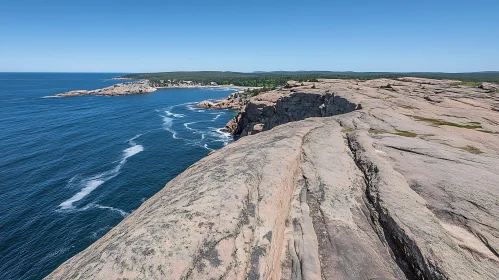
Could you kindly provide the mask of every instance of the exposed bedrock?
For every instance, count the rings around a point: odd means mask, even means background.
[[[311,117],[324,117],[347,113],[356,109],[357,105],[352,103],[345,98],[329,93],[315,92],[311,93],[303,92],[290,92],[276,97],[276,92],[265,93],[251,99],[240,113],[226,125],[227,130],[232,134],[240,134],[243,136],[256,133],[267,130],[279,125],[294,121],[302,120]]]
[[[362,82],[350,80],[326,80],[316,84],[310,96],[283,92],[274,92],[275,110],[266,121],[275,128],[243,137],[191,166],[95,243],[57,268],[47,279],[369,279],[496,279],[499,273],[499,117],[496,93],[485,89],[454,86],[455,81],[439,81],[406,78],[402,80],[377,80]],[[321,100],[313,104],[328,103],[329,113],[335,114],[342,110],[346,113],[328,117],[317,117],[283,110],[289,104],[304,104],[306,100]],[[279,118],[281,110],[303,120],[280,124]],[[333,95],[317,94],[328,90],[345,99],[334,100]],[[426,96],[438,97],[442,102],[427,101]],[[267,102],[269,95],[256,102]]]

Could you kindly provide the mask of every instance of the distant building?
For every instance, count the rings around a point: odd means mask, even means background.
[[[193,81],[183,81],[184,84],[188,84],[189,85],[193,84]]]
[[[212,86],[216,86],[219,85],[215,82],[210,82],[210,85]]]

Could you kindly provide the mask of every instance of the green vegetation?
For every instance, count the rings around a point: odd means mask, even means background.
[[[274,88],[276,87],[271,88],[263,87],[264,88],[250,89],[246,89],[245,88],[244,93],[251,96],[256,96],[260,94],[261,93],[276,89]]]
[[[455,85],[469,86],[473,87],[477,87],[481,86],[482,83],[481,82],[471,81],[463,81],[465,82],[456,83]]]
[[[459,149],[461,149],[470,153],[475,154],[482,154],[483,152],[477,148],[473,146],[467,145],[469,146],[463,147],[459,147]]]
[[[495,134],[499,134],[499,132],[496,132],[488,130],[483,129],[479,129],[477,130],[484,133]]]
[[[369,132],[371,134],[384,134],[388,132],[382,130],[370,129]]]
[[[169,72],[153,73],[129,74],[122,76],[123,78],[138,79],[148,79],[155,85],[165,84],[168,80],[173,81],[191,81],[197,84],[208,85],[212,82],[222,85],[249,86],[256,87],[265,87],[270,88],[278,86],[283,86],[288,80],[316,82],[321,78],[352,79],[367,80],[381,78],[388,78],[392,79],[407,76],[438,79],[451,79],[477,83],[486,82],[492,82],[499,83],[499,72],[456,73],[424,73],[420,72],[410,73],[368,72],[342,72],[320,71],[299,71],[295,72],[291,71],[261,72],[248,73],[234,72],[206,71],[199,71],[197,72]]]
[[[403,105],[399,107],[402,107],[400,108],[409,109],[413,109],[415,108],[409,105]]]
[[[409,137],[413,138],[417,136],[417,134],[407,131],[396,130],[396,133],[395,134],[400,136]]]
[[[429,123],[436,126],[440,126],[444,125],[447,126],[451,126],[463,128],[472,129],[482,128],[481,125],[477,125],[476,122],[471,122],[475,124],[469,125],[465,125],[454,123],[436,119],[428,118],[417,116],[410,116],[413,118],[417,120],[417,121],[421,121]]]
[[[467,118],[465,117],[464,117],[453,115],[444,114],[444,116],[452,117],[457,118]]]

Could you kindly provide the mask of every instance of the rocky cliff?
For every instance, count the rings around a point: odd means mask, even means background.
[[[457,82],[407,78],[398,80],[382,79],[362,82],[353,80],[324,80],[313,86],[294,86],[253,97],[233,123],[234,129],[250,134],[212,154],[188,168],[97,242],[56,269],[47,279],[496,279],[499,274],[499,101],[497,90],[460,86]]]
[[[198,108],[215,109],[223,109],[238,110],[243,109],[248,102],[251,97],[247,92],[243,91],[239,91],[231,94],[226,98],[224,99],[213,101],[206,100],[199,103],[194,106]]]

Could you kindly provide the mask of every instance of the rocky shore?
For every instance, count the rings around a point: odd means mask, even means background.
[[[116,84],[112,86],[95,90],[77,90],[56,94],[55,97],[70,97],[75,96],[96,95],[115,96],[135,94],[140,94],[153,92],[159,89],[180,88],[222,88],[241,89],[240,93],[242,93],[247,89],[255,89],[252,87],[244,87],[220,85],[204,85],[189,83],[183,83],[169,84],[166,86],[160,86],[152,85],[150,81],[146,80],[142,80],[137,82],[129,82]],[[236,94],[233,100],[227,100],[225,106],[217,105],[212,109],[219,108],[238,109],[242,108],[243,103],[238,105],[239,99]],[[113,80],[130,80],[127,78],[113,78]],[[211,101],[204,101],[207,108]]]
[[[241,110],[249,102],[250,96],[244,91],[239,91],[229,95],[227,98],[220,100],[212,101],[206,100],[199,103],[194,106],[198,108],[215,109],[220,109]]]
[[[230,133],[247,135],[191,166],[95,243],[57,268],[46,279],[397,279],[496,279],[499,274],[499,93],[493,84],[474,87],[462,85],[457,81],[402,78],[397,80],[381,79],[367,81],[347,80],[324,80],[313,84],[289,83],[287,87],[253,96],[247,100],[240,112],[227,126]]]
[[[101,89],[93,90],[87,91],[89,90],[78,90],[57,94],[54,96],[61,97],[67,97],[78,96],[93,95],[116,96],[124,95],[137,94],[148,93],[156,91],[157,89],[149,85],[148,81],[141,81],[139,82],[132,82],[116,84],[112,86]]]

